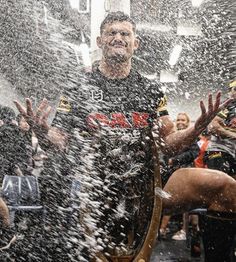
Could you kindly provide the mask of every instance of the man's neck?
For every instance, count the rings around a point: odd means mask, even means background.
[[[125,78],[130,74],[131,68],[131,60],[121,63],[110,63],[103,59],[100,61],[99,68],[100,72],[106,77],[110,79],[121,79]]]

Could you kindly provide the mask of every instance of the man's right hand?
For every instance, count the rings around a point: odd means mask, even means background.
[[[50,127],[48,123],[48,118],[51,112],[52,107],[48,105],[48,103],[47,99],[43,99],[39,106],[38,107],[35,111],[33,110],[32,101],[28,98],[26,98],[26,107],[22,106],[18,101],[14,101],[15,104],[17,108],[20,113],[25,119],[29,125],[36,134],[37,135],[41,135],[47,133]]]
[[[47,99],[43,99],[38,107],[34,112],[31,100],[28,98],[26,98],[26,107],[22,106],[18,101],[14,101],[15,104],[19,112],[20,112],[36,135],[36,136],[40,141],[40,146],[45,150],[47,150],[48,146],[52,147],[50,146],[56,147],[63,151],[67,148],[68,136],[67,134],[55,127],[50,127],[48,123],[48,118],[50,114],[52,108],[48,104],[48,103]]]
[[[197,132],[200,132],[204,130],[216,116],[218,112],[225,108],[232,100],[233,99],[228,99],[224,102],[221,104],[220,105],[221,97],[221,92],[218,92],[216,96],[216,99],[214,103],[213,104],[213,99],[211,94],[209,94],[208,99],[208,110],[206,110],[206,108],[203,102],[204,101],[200,101],[201,114],[194,124],[194,127]]]

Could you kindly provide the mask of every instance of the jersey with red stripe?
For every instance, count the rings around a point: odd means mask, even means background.
[[[154,188],[153,174],[154,170],[154,161],[158,161],[153,157],[153,144],[151,130],[154,122],[157,118],[168,114],[166,107],[166,99],[158,83],[154,83],[132,70],[126,79],[107,79],[97,70],[87,76],[74,90],[70,90],[62,96],[53,125],[63,129],[70,134],[69,158],[77,165],[73,165],[73,172],[79,180],[81,191],[85,193],[80,200],[81,206],[89,207],[91,220],[95,218],[97,227],[94,231],[94,238],[106,239],[110,235],[109,248],[126,247],[129,240],[131,246],[138,247],[141,242],[136,240],[145,235],[147,223],[151,220],[152,203]],[[131,241],[128,233],[133,236]]]
[[[62,95],[53,124],[53,125],[63,129],[75,138],[81,137],[93,140],[99,136],[99,145],[104,144],[100,153],[104,156],[109,155],[115,150],[119,148],[119,156],[115,157],[115,167],[118,163],[122,163],[122,173],[129,170],[134,163],[146,162],[151,156],[151,151],[147,145],[148,137],[154,120],[159,117],[168,114],[166,107],[166,98],[161,89],[158,83],[154,83],[141,75],[135,71],[131,71],[128,77],[121,79],[108,79],[97,70],[87,75],[75,89],[70,89]],[[78,140],[78,155],[82,143]],[[131,157],[133,161],[128,161]]]

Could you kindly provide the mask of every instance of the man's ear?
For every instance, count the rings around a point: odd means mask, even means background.
[[[97,45],[100,49],[102,46],[102,41],[100,36],[98,36],[96,40],[97,44]]]
[[[137,38],[135,38],[134,43],[134,50],[137,50],[138,49],[140,44],[140,40]]]

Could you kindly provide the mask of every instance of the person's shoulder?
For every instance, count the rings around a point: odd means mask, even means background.
[[[231,102],[226,106],[227,107],[223,109],[216,115],[224,119],[228,117],[227,116],[230,111],[235,109],[236,107],[236,100],[235,100]]]
[[[98,67],[94,68],[93,68],[89,71],[85,73],[83,80],[84,81],[88,83],[92,83],[96,82],[95,83],[102,79],[103,78],[104,78],[99,69],[98,68]]]
[[[159,116],[161,116],[168,115],[167,106],[167,98],[161,86],[161,82],[156,79],[150,79],[136,71],[132,73],[136,75],[136,79],[138,79],[137,84],[142,87],[142,92],[146,100],[155,105],[155,109],[159,112]]]
[[[130,78],[133,78],[139,80],[145,81],[147,79],[142,75],[137,71],[138,70],[132,69],[130,72]]]
[[[236,107],[236,100],[233,100],[233,102],[232,100],[230,104],[229,102],[229,105],[227,107],[228,110],[234,110]]]
[[[91,71],[86,71],[88,72],[83,72],[83,74],[79,74],[77,78],[70,82],[70,85],[67,86],[61,91],[60,96],[62,99],[66,98],[70,100],[77,100],[77,99],[82,96],[80,95],[88,89],[90,83],[94,81],[96,82],[96,80],[95,73]]]
[[[151,79],[146,76],[135,70],[132,70],[131,75],[132,73],[132,77],[136,79],[138,84],[143,84],[144,88],[148,90],[157,91],[161,93],[163,93],[162,91],[160,82],[156,79]]]
[[[150,84],[151,82],[152,84],[152,81],[144,75],[142,74],[138,71],[134,69],[132,69],[130,73],[130,77],[133,78],[134,78],[144,83]]]
[[[144,77],[146,85],[145,83],[145,92],[147,92],[147,93],[152,95],[152,96],[157,98],[166,100],[166,97],[161,86],[161,83],[156,79],[149,79],[146,77]]]
[[[226,119],[229,113],[232,109],[236,107],[236,103],[234,103],[234,101],[230,103],[224,108],[219,112],[218,112],[217,116],[223,119]]]

